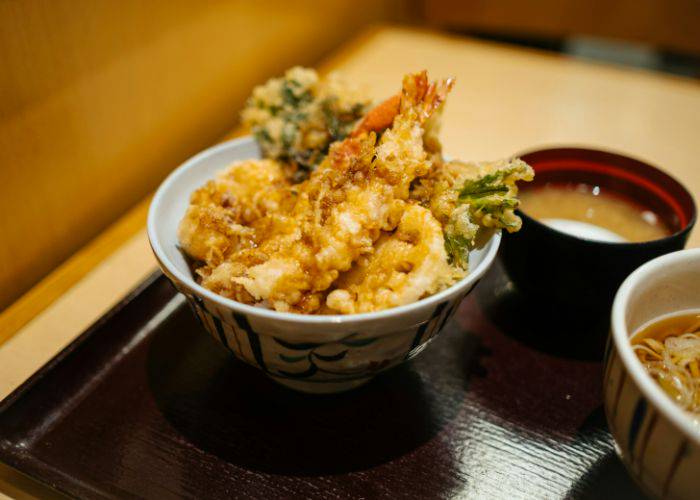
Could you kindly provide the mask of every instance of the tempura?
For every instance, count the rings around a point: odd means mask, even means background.
[[[235,163],[192,195],[190,206],[180,226],[179,237],[183,251],[197,262],[196,276],[203,286],[230,299],[284,311],[309,314],[370,312],[410,303],[446,288],[468,273],[468,253],[477,243],[479,232],[495,229],[517,230],[521,223],[514,211],[518,204],[516,181],[533,179],[532,169],[520,160],[475,164],[444,162],[437,134],[442,107],[453,84],[451,79],[429,83],[426,72],[404,76],[401,93],[361,117],[353,115],[354,130],[343,129],[345,139],[310,143],[296,137],[293,150],[261,145],[265,159]],[[279,118],[271,113],[253,118],[250,106],[243,115],[258,130],[269,130]],[[310,70],[294,69],[284,77],[313,82],[322,89],[324,85]],[[256,89],[253,100],[260,99],[262,91],[276,93],[284,81],[276,80]],[[301,157],[314,160],[303,165],[308,177],[300,183],[296,165]],[[296,128],[302,136],[310,130],[300,125]]]

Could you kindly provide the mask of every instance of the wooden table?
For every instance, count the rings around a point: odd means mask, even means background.
[[[465,159],[489,159],[507,156],[534,147],[557,144],[572,144],[611,149],[650,161],[682,180],[696,198],[700,198],[700,171],[695,162],[700,156],[700,143],[695,136],[700,128],[700,85],[696,82],[667,75],[571,60],[564,57],[423,31],[380,26],[362,34],[321,66],[325,70],[339,69],[351,79],[365,84],[376,100],[396,92],[404,72],[427,68],[433,77],[455,75],[458,82],[446,108],[442,137],[448,154]],[[7,395],[156,268],[144,230],[148,200],[142,202],[0,316],[0,398]],[[15,497],[47,496],[47,491],[5,467],[0,467],[0,492]],[[700,231],[693,232],[688,246],[700,246]]]

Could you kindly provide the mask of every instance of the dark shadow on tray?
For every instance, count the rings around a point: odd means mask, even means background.
[[[549,311],[527,303],[513,288],[497,261],[495,267],[486,274],[473,294],[461,310],[460,322],[480,339],[475,353],[465,353],[463,367],[464,378],[469,381],[469,395],[486,411],[518,426],[525,432],[568,439],[574,434],[591,411],[601,403],[602,365],[597,362],[589,362],[589,358],[597,359],[597,352],[592,352],[590,339],[576,339],[573,330],[564,324],[545,328]]]
[[[596,441],[606,440],[609,444],[609,451],[592,466],[585,475],[578,480],[572,487],[567,497],[573,499],[592,500],[596,499],[643,500],[648,498],[629,474],[618,456],[613,449],[612,438],[609,433],[603,407],[600,406],[590,414],[579,430],[578,437],[584,445],[589,446]]]
[[[480,418],[508,421],[521,429],[524,435],[537,436],[557,436],[561,439],[567,439],[574,434],[590,412],[600,401],[600,387],[599,364],[583,364],[573,363],[570,367],[567,360],[544,359],[527,347],[517,343],[499,344],[495,351],[488,345],[494,342],[485,334],[485,342],[475,342],[475,349],[466,349],[462,370],[472,409],[480,413]],[[480,335],[476,328],[473,336]]]
[[[493,266],[485,276],[475,292],[477,302],[492,322],[505,334],[533,348],[551,355],[572,359],[596,361],[602,359],[609,326],[609,314],[593,314],[583,309],[566,308],[554,302],[545,302],[537,301],[520,292],[509,279],[498,257]]]
[[[417,359],[380,375],[364,387],[341,394],[319,396],[302,394],[283,387],[268,379],[262,372],[235,359],[196,325],[189,310],[181,308],[154,335],[148,354],[149,385],[157,403],[165,418],[193,445],[230,463],[249,469],[276,474],[307,476],[343,473],[367,469],[405,455],[433,438],[456,414],[464,398],[463,384],[449,383],[444,377],[461,376],[459,355],[464,350],[448,348],[448,359],[440,352],[442,335]],[[445,331],[447,335],[461,333]],[[440,354],[440,364],[434,361]]]
[[[649,497],[644,494],[627,472],[624,465],[614,451],[610,451],[591,468],[585,476],[578,481],[574,487],[575,491],[566,496],[571,499],[590,500],[648,500]]]

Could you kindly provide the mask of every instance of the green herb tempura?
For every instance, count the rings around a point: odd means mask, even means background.
[[[298,67],[288,69],[283,78],[275,78],[255,88],[242,114],[243,123],[250,127],[260,146],[265,157],[287,163],[292,169],[292,177],[297,181],[302,180],[326,158],[330,144],[344,139],[367,110],[370,101],[354,87],[344,82],[335,74],[321,79],[314,70]]]

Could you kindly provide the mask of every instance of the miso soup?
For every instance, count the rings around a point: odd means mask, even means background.
[[[520,193],[521,209],[528,215],[558,230],[581,237],[603,241],[620,242],[640,242],[658,239],[668,236],[672,233],[656,214],[615,195],[607,192],[601,187],[584,184],[575,185],[548,185],[534,189],[524,190]]]

